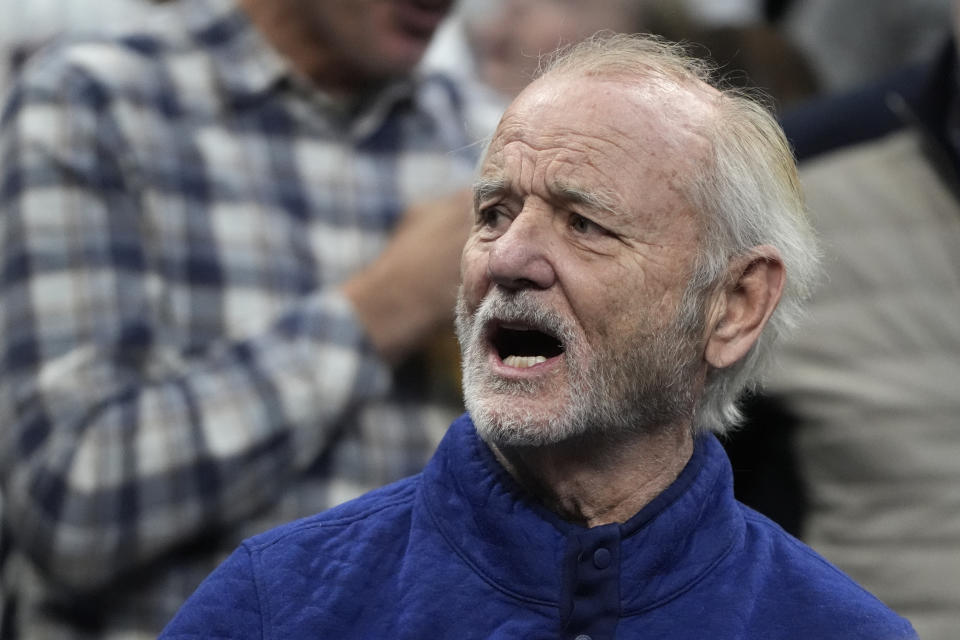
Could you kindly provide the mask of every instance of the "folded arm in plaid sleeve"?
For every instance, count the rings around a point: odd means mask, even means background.
[[[2,117],[0,207],[0,408],[5,527],[15,549],[4,567],[4,588],[17,602],[17,627],[56,629],[51,611],[70,611],[69,592],[105,609],[88,624],[102,638],[112,626],[158,628],[225,550],[256,529],[312,512],[420,468],[442,432],[451,412],[430,402],[424,386],[409,378],[397,383],[372,349],[338,285],[380,253],[401,211],[441,180],[449,184],[468,179],[471,166],[448,87],[427,83],[392,92],[353,110],[325,99],[289,72],[238,13],[217,2],[202,0],[164,11],[172,26],[148,36],[62,46],[40,59],[13,90]],[[220,538],[193,561],[166,560],[185,545]],[[126,576],[156,560],[150,578]]]

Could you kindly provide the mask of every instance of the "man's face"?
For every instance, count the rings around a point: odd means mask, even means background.
[[[499,444],[548,444],[586,433],[649,429],[689,419],[703,369],[699,329],[679,326],[677,309],[687,285],[699,239],[699,227],[692,209],[681,195],[680,184],[691,167],[703,158],[705,141],[676,122],[703,116],[703,101],[662,89],[626,86],[616,81],[573,77],[554,77],[533,83],[507,111],[493,139],[478,182],[475,224],[462,256],[462,282],[457,321],[464,358],[464,399],[483,437]]]
[[[303,19],[311,20],[318,39],[317,45],[332,55],[342,74],[351,76],[359,84],[378,81],[407,74],[414,68],[421,58],[437,27],[449,11],[453,0],[296,0],[302,7]]]
[[[506,96],[513,97],[527,84],[538,67],[540,54],[545,55],[562,45],[578,42],[600,30],[630,33],[638,30],[640,25],[622,0],[505,0],[485,3],[484,11],[467,17],[466,28],[468,41],[475,54],[478,75],[485,82]]]

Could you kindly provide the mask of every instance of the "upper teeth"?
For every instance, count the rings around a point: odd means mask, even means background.
[[[546,362],[547,358],[541,355],[533,356],[521,356],[511,355],[503,359],[503,361],[506,365],[517,368],[528,368],[540,363]]]

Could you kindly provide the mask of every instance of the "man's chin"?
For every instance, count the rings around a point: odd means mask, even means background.
[[[478,434],[483,441],[502,449],[511,448],[546,447],[564,442],[567,438],[562,436],[548,425],[536,424],[506,420],[494,420],[474,419]]]
[[[567,415],[557,412],[557,406],[549,408],[530,406],[501,398],[485,400],[466,400],[466,405],[480,437],[487,443],[501,447],[517,447],[546,446],[560,443],[580,434],[580,430],[574,426],[575,422]]]

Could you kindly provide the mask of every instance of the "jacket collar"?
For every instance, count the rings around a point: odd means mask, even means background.
[[[559,603],[564,583],[564,560],[573,546],[589,546],[592,540],[619,544],[621,612],[641,612],[674,597],[708,573],[725,555],[744,539],[744,519],[732,491],[732,474],[724,449],[712,435],[698,438],[690,461],[673,484],[626,523],[587,528],[563,521],[524,493],[479,438],[469,417],[464,415],[453,424],[425,472],[420,498],[437,528],[459,556],[478,573],[503,592],[531,602],[554,606]]]

